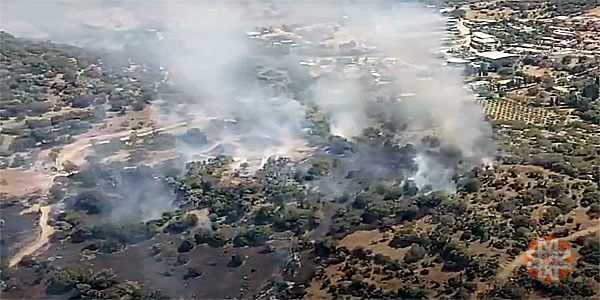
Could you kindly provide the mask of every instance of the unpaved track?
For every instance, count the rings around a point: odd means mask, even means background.
[[[515,269],[521,266],[524,262],[525,251],[518,256],[499,272],[496,277],[496,281],[501,285],[508,279]],[[568,236],[563,238],[565,240],[572,240],[577,238],[600,230],[600,224],[596,224],[598,225],[588,228],[575,232]]]
[[[52,178],[63,175],[63,163],[70,161],[76,164],[84,162],[85,152],[88,148],[92,147],[92,140],[100,142],[115,138],[127,139],[131,134],[133,130],[125,130],[96,136],[90,135],[83,136],[73,143],[65,146],[59,153],[55,163],[56,171]],[[45,205],[45,198],[27,211],[32,212],[37,210],[41,213],[39,221],[40,231],[37,238],[32,242],[22,248],[10,259],[9,264],[10,267],[17,265],[25,256],[33,254],[45,245],[49,241],[49,237],[54,233],[54,229],[48,224],[49,217],[51,210],[51,205]],[[212,119],[208,118],[198,118],[193,120],[166,125],[160,128],[137,131],[137,136],[144,136],[155,133],[164,133],[191,128],[201,127]]]
[[[51,210],[51,206],[49,205],[41,206],[37,204],[30,209],[23,212],[23,213],[32,212],[38,210],[40,214],[39,224],[40,230],[36,239],[21,249],[10,259],[9,263],[9,267],[12,267],[16,265],[26,256],[33,254],[41,248],[49,241],[49,237],[55,232],[54,228],[48,224],[49,217]]]
[[[41,201],[30,208],[23,211],[22,213],[32,213],[37,211],[40,215],[39,222],[40,229],[35,240],[21,248],[9,261],[9,267],[15,266],[26,256],[35,254],[40,249],[49,241],[49,237],[55,232],[54,228],[48,224],[51,211],[51,205],[45,205],[45,197],[41,197]],[[78,162],[83,159],[85,151],[92,146],[91,140],[96,140],[101,141],[114,138],[126,138],[131,134],[132,130],[126,130],[97,136],[86,136],[82,137],[73,143],[66,146],[61,150],[56,160],[55,166],[57,171],[51,178],[61,175],[63,167],[63,163],[67,161]],[[137,135],[142,136],[154,133],[167,132],[171,132],[179,129],[183,129],[188,127],[199,126],[205,123],[207,119],[199,119],[188,122],[183,122],[167,125],[159,128],[138,132]]]
[[[92,145],[91,141],[96,140],[99,142],[114,138],[126,138],[130,136],[133,130],[127,130],[96,136],[89,136],[78,139],[77,141],[64,147],[60,152],[56,160],[55,168],[60,172],[63,168],[63,164],[67,161],[77,162],[85,157],[84,152]],[[137,132],[137,136],[143,136],[154,133],[169,132],[190,127],[202,125],[206,120],[202,119],[189,122],[182,122],[165,126],[158,128]]]

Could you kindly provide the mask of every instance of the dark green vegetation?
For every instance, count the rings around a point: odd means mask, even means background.
[[[5,32],[0,32],[0,123],[3,127],[0,136],[0,168],[27,166],[31,163],[27,157],[21,162],[23,155],[13,154],[19,152],[26,152],[37,147],[47,148],[72,142],[74,137],[88,131],[93,125],[105,120],[107,113],[116,112],[123,114],[128,110],[140,110],[157,96],[150,84],[158,81],[162,76],[159,71],[147,65],[143,74],[123,67],[129,66],[112,59],[103,59],[102,53],[95,54],[75,47],[47,42],[34,42],[16,38]]]
[[[377,228],[391,237],[380,240],[364,240],[364,248],[374,244],[393,248],[384,254],[361,248],[349,249],[329,241],[308,247],[311,258],[322,263],[311,283],[308,297],[338,296],[345,295],[370,298],[417,298],[440,297],[467,298],[474,293],[482,297],[521,298],[530,295],[565,297],[589,297],[596,294],[600,279],[594,263],[597,258],[598,203],[600,194],[598,187],[597,160],[600,154],[600,142],[578,146],[580,154],[554,152],[552,146],[543,147],[544,139],[552,139],[552,133],[545,130],[546,135],[533,139],[526,139],[533,126],[516,127],[497,126],[512,152],[501,158],[501,165],[495,169],[486,171],[475,169],[457,181],[458,191],[455,195],[436,192],[422,194],[409,185],[385,184],[380,183],[367,188],[353,197],[344,198],[352,205],[339,209],[333,217],[332,233],[347,234],[359,229]],[[588,227],[590,233],[573,240],[573,250],[581,256],[576,260],[573,272],[558,285],[542,284],[534,280],[521,269],[515,274],[519,279],[509,281],[498,276],[512,259],[516,259],[535,237],[549,235],[569,239]],[[595,141],[598,137],[581,126],[562,128],[569,133],[556,145],[570,145],[575,149],[575,138],[585,141]],[[402,258],[390,259],[389,252],[398,253]],[[402,288],[390,290],[384,287],[388,283]]]
[[[150,255],[158,261],[165,261],[172,268],[186,268],[187,273],[182,276],[184,280],[198,279],[203,272],[191,266],[194,256],[190,257],[192,249],[205,245],[212,248],[235,247],[262,247],[261,252],[270,253],[277,249],[266,244],[275,236],[288,232],[302,234],[316,227],[319,223],[316,209],[307,202],[307,189],[287,176],[277,177],[280,170],[289,164],[289,160],[271,160],[257,176],[252,178],[236,178],[228,176],[230,158],[218,157],[207,162],[189,164],[185,173],[181,176],[167,175],[167,170],[160,165],[153,168],[145,166],[130,168],[117,163],[107,165],[91,162],[72,175],[58,178],[50,191],[50,200],[54,203],[64,203],[67,211],[56,216],[56,221],[52,224],[56,231],[52,238],[53,243],[65,243],[66,249],[80,249],[80,255],[91,258],[128,253],[131,246],[138,247],[153,240]],[[115,282],[102,288],[88,287],[93,284],[91,279],[80,274],[86,268],[81,265],[77,271],[63,271],[76,277],[59,281],[48,276],[54,273],[42,272],[37,275],[38,281],[49,285],[46,291],[49,295],[78,293],[79,297],[114,298],[115,292],[112,286],[120,292],[138,297],[146,292],[140,285],[131,291]],[[23,261],[18,274],[8,270],[3,273],[8,282],[13,282],[24,272],[37,267],[37,262]],[[147,216],[149,211],[157,212],[159,202],[166,205],[165,212],[153,219],[132,222],[136,217]],[[237,269],[244,261],[242,254],[237,254],[225,265]],[[18,294],[23,287],[17,283],[6,289]],[[209,210],[206,217],[193,213],[203,209]],[[165,276],[171,276],[171,271],[164,271]],[[179,237],[186,238],[172,245]]]
[[[147,293],[143,292],[138,284],[131,282],[120,282],[117,276],[112,269],[104,269],[98,272],[94,273],[90,270],[74,267],[62,268],[52,270],[52,279],[46,290],[47,295],[63,295],[68,292],[73,297],[84,299],[119,299],[123,298],[146,299],[168,299],[168,296],[164,295],[158,290]]]
[[[551,108],[542,97],[552,86],[552,78],[527,78],[523,80],[547,86],[527,91],[535,100],[524,104],[543,109],[575,109],[570,118],[549,126],[512,121],[492,121],[500,150],[494,169],[470,168],[457,148],[443,146],[438,138],[430,135],[412,144],[399,144],[410,134],[407,124],[387,119],[386,113],[375,113],[378,123],[353,140],[332,136],[322,111],[308,103],[309,145],[315,150],[302,161],[271,157],[254,175],[241,175],[232,170],[233,157],[221,156],[187,164],[182,172],[178,159],[146,166],[148,151],[170,150],[180,142],[198,148],[210,141],[202,130],[194,128],[177,137],[161,133],[93,145],[96,155],[87,157],[85,165],[63,165],[69,175],[56,177],[47,197],[54,209],[50,224],[55,230],[48,249],[38,256],[24,258],[16,268],[1,267],[2,288],[7,297],[130,299],[252,297],[263,291],[279,299],[352,297],[397,299],[452,298],[588,298],[598,295],[600,248],[595,230],[600,212],[600,138],[598,134],[598,81],[585,74],[574,82],[572,90],[561,98],[552,98]],[[158,97],[179,97],[165,84],[155,85],[157,78],[139,76],[71,47],[26,42],[2,34],[3,81],[0,114],[3,119],[3,135],[11,137],[5,156],[11,156],[10,165],[17,167],[30,164],[29,156],[12,153],[67,143],[109,113],[125,115],[131,110],[139,110]],[[534,238],[547,235],[562,237],[571,242],[576,256],[573,272],[558,284],[542,284],[532,279],[522,268],[510,268]],[[449,180],[457,192],[436,191],[431,185],[418,188],[413,178],[417,154],[424,156],[454,174]],[[124,149],[131,150],[127,162],[109,162],[104,159]],[[546,65],[551,61],[546,57],[525,57],[524,65]],[[288,84],[295,97],[302,93],[303,77]],[[565,12],[587,6],[557,3],[553,11]],[[565,62],[561,69],[571,76],[582,72],[581,68]],[[499,68],[498,76],[524,75],[508,68]],[[373,110],[384,111],[387,104],[373,104]],[[356,241],[356,233],[367,232],[366,239]],[[525,43],[530,36],[521,36],[517,41]]]

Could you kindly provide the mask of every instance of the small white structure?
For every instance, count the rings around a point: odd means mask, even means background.
[[[519,56],[519,55],[511,53],[496,51],[491,51],[487,52],[481,52],[477,55],[485,61],[498,65],[504,65],[509,64],[515,61]]]
[[[474,92],[479,95],[484,97],[490,94],[491,90],[490,82],[488,81],[478,81],[470,83],[469,84],[469,88]]]
[[[471,39],[471,47],[472,47],[480,51],[493,51],[497,49],[500,43],[495,36],[481,32],[473,32]]]

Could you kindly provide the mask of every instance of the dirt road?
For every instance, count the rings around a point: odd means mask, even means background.
[[[38,203],[31,208],[22,212],[25,213],[34,212],[35,210],[39,211],[40,215],[39,223],[40,229],[37,236],[35,240],[19,250],[9,261],[9,267],[12,267],[16,265],[26,256],[33,254],[41,248],[49,241],[49,237],[55,232],[54,228],[48,224],[49,216],[51,209],[51,205],[40,206]]]
[[[523,252],[518,256],[499,272],[496,277],[496,281],[501,285],[509,278],[513,271],[522,265],[524,261],[525,252]],[[568,236],[563,238],[565,240],[573,240],[581,236],[584,236],[588,234],[593,232],[600,231],[600,223],[598,225],[588,228],[575,232]]]
[[[60,151],[56,160],[55,166],[58,172],[62,172],[63,165],[66,161],[70,161],[78,165],[83,163],[85,158],[85,151],[93,145],[92,140],[100,142],[116,138],[120,138],[123,140],[127,140],[131,134],[133,130],[126,130],[100,135],[90,135],[79,138],[77,141],[66,146]],[[164,126],[159,128],[142,130],[137,131],[136,135],[140,137],[155,133],[164,133],[186,128],[203,125],[208,119],[198,119],[188,122],[181,122]]]
[[[78,165],[84,163],[85,151],[92,146],[92,140],[102,141],[114,138],[119,138],[126,139],[131,135],[131,130],[125,130],[116,132],[99,135],[90,134],[81,137],[73,143],[66,146],[60,151],[56,160],[55,165],[57,172],[51,176],[50,184],[45,187],[46,191],[50,187],[53,178],[60,175],[63,168],[63,164],[67,161],[71,161]],[[49,237],[56,231],[48,223],[51,211],[51,205],[45,205],[45,198],[41,197],[41,201],[33,206],[29,209],[23,211],[22,213],[32,213],[36,211],[40,213],[39,223],[40,229],[35,240],[21,248],[9,261],[9,268],[17,265],[25,256],[32,255],[41,248],[49,241]],[[168,132],[204,124],[208,120],[204,119],[199,119],[187,122],[182,122],[171,124],[158,128],[138,131],[137,136],[143,136],[155,133]]]
[[[86,150],[94,145],[92,142],[103,142],[115,138],[119,138],[123,141],[127,140],[133,131],[129,130],[124,130],[115,132],[97,135],[98,132],[92,133],[79,137],[75,142],[65,146],[58,154],[55,163],[56,172],[52,175],[47,175],[52,179],[57,176],[63,175],[63,164],[69,160],[77,165],[85,163]],[[48,223],[49,217],[51,210],[51,205],[45,205],[45,198],[31,208],[29,212],[40,211],[40,217],[39,222],[40,230],[38,235],[35,240],[18,251],[11,259],[9,263],[11,267],[17,264],[22,260],[24,256],[33,254],[45,245],[49,240],[50,235],[54,234],[54,229]],[[156,133],[166,133],[191,128],[201,127],[211,120],[210,118],[198,118],[184,122],[180,122],[171,124],[158,128],[148,128],[144,130],[137,130],[136,135],[140,137]]]

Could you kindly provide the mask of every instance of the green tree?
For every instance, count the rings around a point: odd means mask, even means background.
[[[582,96],[593,100],[598,99],[600,92],[600,90],[598,84],[594,83],[593,83],[585,86],[582,91]]]
[[[407,253],[405,254],[404,259],[405,262],[410,264],[416,262],[420,260],[425,256],[426,252],[424,248],[417,244],[413,244]]]
[[[479,190],[481,186],[481,181],[480,183],[479,179],[472,177],[471,177],[463,179],[460,183],[460,187],[464,189],[465,191],[469,193],[473,193]]]

